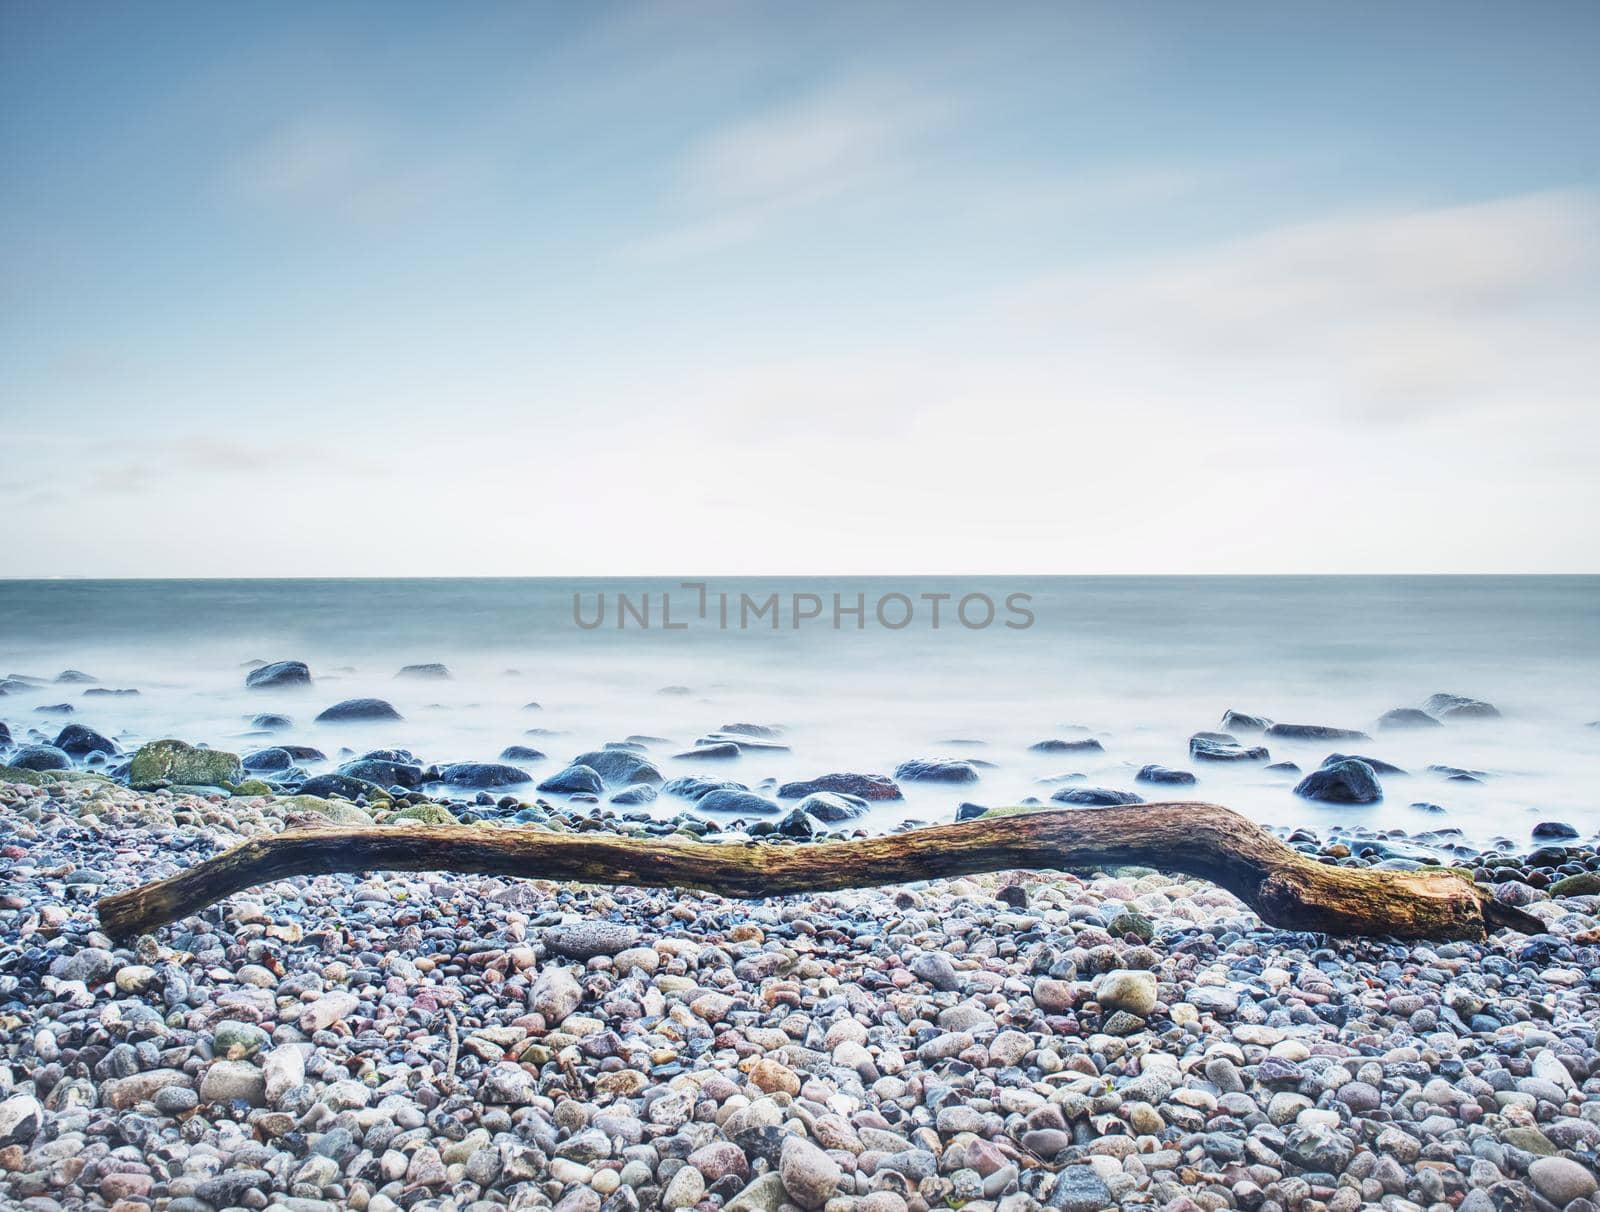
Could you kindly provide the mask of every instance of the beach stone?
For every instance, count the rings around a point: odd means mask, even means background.
[[[696,806],[700,811],[748,815],[773,815],[783,811],[778,804],[767,798],[748,791],[723,788],[708,791],[697,800]]]
[[[444,664],[435,662],[404,665],[396,672],[396,678],[403,678],[423,680],[449,680],[451,676],[449,669]]]
[[[942,760],[910,760],[900,764],[895,770],[895,777],[901,781],[958,784],[976,782],[979,778],[979,772],[970,762]]]
[[[529,994],[529,1008],[540,1014],[550,1025],[558,1025],[575,1012],[582,1002],[583,994],[581,987],[570,971],[564,967],[553,965],[542,969]]]
[[[1140,1018],[1148,1018],[1156,1007],[1158,988],[1155,974],[1149,971],[1125,969],[1118,969],[1107,973],[1096,986],[1095,999],[1106,1011],[1123,1011]]]
[[[58,734],[53,743],[55,747],[72,757],[81,758],[95,752],[113,755],[119,753],[119,747],[113,741],[85,725],[75,723],[65,726]]]
[[[1593,1171],[1577,1162],[1563,1157],[1545,1157],[1534,1161],[1529,1167],[1529,1177],[1538,1193],[1557,1207],[1563,1207],[1575,1200],[1591,1198],[1597,1192],[1597,1180]]]
[[[380,721],[399,721],[404,718],[389,702],[376,698],[353,698],[338,702],[326,708],[315,717],[315,722],[326,723]]]
[[[759,1176],[734,1196],[724,1207],[724,1212],[777,1212],[785,1202],[786,1192],[780,1173],[775,1170]]]
[[[1304,798],[1335,803],[1362,804],[1374,803],[1382,799],[1383,793],[1373,768],[1366,762],[1353,758],[1347,758],[1311,772],[1295,786],[1294,793]]]
[[[1580,836],[1579,831],[1569,823],[1556,821],[1545,821],[1535,824],[1531,832],[1533,838],[1539,840],[1563,840],[1576,838]]]
[[[1048,1207],[1066,1212],[1097,1212],[1116,1206],[1116,1201],[1105,1182],[1091,1165],[1069,1165],[1058,1173],[1047,1202]]]
[[[0,1102],[0,1145],[28,1145],[44,1124],[44,1110],[38,1099],[26,1094],[17,1094]]]
[[[193,1077],[178,1069],[162,1068],[133,1074],[102,1083],[100,1091],[102,1105],[119,1111],[133,1108],[142,1102],[154,1101],[165,1090],[174,1086],[190,1092],[193,1086]]]
[[[1391,731],[1436,728],[1442,727],[1440,721],[1424,711],[1414,708],[1397,708],[1384,713],[1377,721],[1378,731]]]
[[[1363,731],[1330,726],[1281,723],[1275,723],[1266,729],[1266,736],[1296,740],[1366,740],[1371,738]]]
[[[614,955],[636,945],[640,936],[637,928],[607,921],[587,921],[548,927],[539,936],[546,948],[556,954],[571,958],[585,960],[602,955]]]
[[[1141,768],[1135,777],[1135,781],[1159,785],[1193,785],[1197,781],[1195,775],[1187,771],[1175,770],[1156,764],[1150,764]]]
[[[349,991],[337,990],[325,994],[307,1006],[300,1015],[298,1021],[301,1030],[310,1033],[325,1030],[342,1021],[359,1007],[359,999]]]
[[[607,786],[625,786],[636,783],[660,784],[664,778],[653,762],[640,753],[624,748],[606,748],[580,754],[572,760],[569,767],[587,767],[595,772]]]
[[[837,1190],[843,1174],[837,1162],[810,1141],[798,1136],[791,1136],[784,1141],[779,1163],[779,1172],[785,1193],[798,1206],[805,1209],[820,1209]]]
[[[236,783],[243,777],[243,768],[237,755],[219,750],[201,749],[178,740],[168,739],[145,744],[134,754],[128,769],[129,784],[136,788],[168,783],[204,786],[217,786]]]
[[[38,772],[54,770],[64,770],[72,768],[72,760],[69,754],[53,745],[30,744],[21,746],[9,756],[8,766],[17,770]]]
[[[1441,720],[1464,719],[1486,719],[1499,718],[1501,713],[1497,708],[1486,702],[1468,697],[1445,693],[1435,693],[1423,705],[1426,711]]]
[[[223,1103],[244,1102],[254,1106],[265,1105],[265,1081],[261,1070],[245,1062],[221,1060],[212,1063],[201,1080],[200,1100],[210,1103]]]
[[[303,662],[296,660],[283,660],[262,665],[249,671],[245,678],[245,687],[252,689],[276,689],[290,687],[308,686],[313,682],[308,666]]]
[[[870,809],[868,802],[858,797],[830,792],[820,792],[805,797],[797,806],[798,810],[824,823],[837,823],[858,818],[867,814]]]
[[[441,768],[439,774],[441,781],[449,785],[481,789],[488,789],[516,785],[530,782],[532,776],[517,767],[503,763],[470,762],[452,764]]]
[[[947,955],[941,952],[925,952],[915,955],[908,965],[909,971],[918,978],[937,990],[946,992],[958,990],[960,986],[959,975]]]
[[[1264,746],[1243,746],[1231,735],[1216,733],[1197,733],[1189,738],[1189,751],[1191,758],[1201,761],[1220,762],[1242,762],[1267,761],[1271,755]]]
[[[898,785],[887,776],[850,773],[829,773],[812,779],[781,784],[777,793],[778,799],[801,799],[819,792],[833,792],[873,802],[903,799]]]
[[[305,1083],[305,1053],[300,1046],[291,1043],[277,1046],[267,1053],[263,1060],[264,1095],[269,1105],[278,1107],[287,1094]]]
[[[1036,1004],[1042,1009],[1051,1013],[1063,1013],[1072,1009],[1077,1001],[1077,992],[1073,982],[1048,978],[1039,978],[1034,982],[1033,997]]]
[[[1134,793],[1100,787],[1069,786],[1058,790],[1049,798],[1054,802],[1086,806],[1105,806],[1139,804],[1145,802],[1140,796]]]
[[[543,791],[571,794],[602,794],[606,788],[601,776],[592,768],[582,765],[572,765],[540,782],[537,789]]]

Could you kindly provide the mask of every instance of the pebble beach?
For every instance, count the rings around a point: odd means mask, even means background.
[[[133,790],[96,774],[57,771],[0,787],[0,1205],[34,1210],[485,1209],[899,1212],[1114,1208],[1475,1212],[1595,1208],[1600,1135],[1600,855],[1572,838],[1520,856],[1480,855],[1476,875],[1545,923],[1547,933],[1437,944],[1335,939],[1268,929],[1227,892],[1157,871],[1022,873],[749,903],[663,890],[594,888],[463,875],[323,876],[271,884],[122,945],[100,933],[95,899],[187,866],[251,835],[309,823],[305,798]],[[543,829],[631,828],[608,806],[542,804]],[[1380,850],[1300,832],[1291,843],[1333,862],[1381,862]]]

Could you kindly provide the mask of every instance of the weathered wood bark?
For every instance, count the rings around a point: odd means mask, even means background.
[[[1127,864],[1147,865],[1206,878],[1236,894],[1272,926],[1342,935],[1389,935],[1404,938],[1480,938],[1497,925],[1532,933],[1542,928],[1537,919],[1493,901],[1463,876],[1449,871],[1395,872],[1333,866],[1305,857],[1241,815],[1211,803],[1179,802],[1025,812],[859,840],[796,846],[704,843],[677,839],[632,839],[595,833],[561,834],[519,828],[411,827],[334,827],[296,830],[248,841],[175,876],[102,899],[97,907],[108,934],[125,938],[186,916],[247,887],[293,876],[373,870],[446,870],[605,884],[684,888],[749,899],[1016,869],[1054,869]]]

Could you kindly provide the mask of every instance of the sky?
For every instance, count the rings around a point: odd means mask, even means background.
[[[743,4],[340,3],[71,5],[0,1],[0,576],[290,576],[860,573],[1600,572],[1600,135],[1600,6],[1591,3]]]

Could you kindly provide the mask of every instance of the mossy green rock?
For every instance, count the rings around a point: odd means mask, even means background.
[[[255,796],[268,796],[273,794],[273,789],[270,785],[259,779],[246,779],[234,788],[233,794],[240,797]]]
[[[1568,876],[1551,884],[1548,890],[1554,897],[1589,896],[1600,895],[1600,873],[1586,872],[1580,874]]]
[[[0,782],[26,784],[32,786],[41,786],[45,785],[45,780],[39,772],[7,765],[0,765]]]
[[[457,820],[448,810],[437,804],[425,803],[410,806],[396,813],[390,820],[397,822],[404,821],[418,822],[429,825],[441,825],[456,824]]]
[[[1135,912],[1125,912],[1115,916],[1107,928],[1115,938],[1131,935],[1147,943],[1153,938],[1155,930],[1154,924],[1148,916]]]
[[[179,740],[166,739],[145,744],[135,754],[129,766],[129,783],[137,790],[169,783],[212,786],[237,783],[242,777],[242,769],[238,755],[223,751],[200,749]]]
[[[288,811],[317,814],[325,817],[335,824],[366,825],[372,824],[372,818],[358,807],[343,800],[331,800],[309,795],[284,796],[275,802]]]

